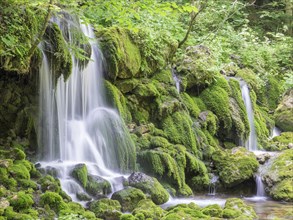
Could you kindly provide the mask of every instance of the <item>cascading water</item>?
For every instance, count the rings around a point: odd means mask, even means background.
[[[216,184],[219,178],[218,176],[214,175],[212,175],[212,177],[210,181],[209,187],[209,191],[208,195],[214,196],[215,194],[216,196]]]
[[[281,132],[281,130],[277,127],[275,127],[272,129],[271,136],[268,138],[271,139],[277,136],[280,136]]]
[[[261,175],[260,174],[256,174],[255,179],[257,187],[257,191],[256,196],[259,197],[265,197],[265,191],[263,182],[261,178]]]
[[[175,83],[176,88],[178,93],[180,93],[180,84],[181,80],[179,78],[176,74],[176,70],[174,69],[172,69],[172,76]]]
[[[57,20],[55,21],[62,31],[63,35],[67,34],[69,36],[63,37],[71,41],[74,37],[71,29],[77,29],[87,37],[88,37],[91,48],[91,57],[85,69],[78,60],[72,55],[72,62],[73,62],[71,74],[67,80],[61,75],[55,84],[51,65],[55,64],[50,60],[45,52],[46,45],[42,47],[43,58],[42,65],[40,69],[40,109],[39,144],[43,149],[41,159],[41,167],[52,167],[58,172],[57,176],[60,180],[62,189],[71,196],[73,200],[78,201],[76,194],[80,192],[85,193],[83,189],[71,176],[72,169],[78,164],[86,164],[89,173],[104,178],[110,182],[114,191],[123,188],[120,171],[133,169],[135,165],[135,148],[133,143],[130,138],[126,128],[116,111],[107,107],[105,97],[102,75],[102,58],[96,42],[93,31],[90,27],[71,20],[61,21]]]
[[[257,149],[257,138],[255,130],[254,121],[254,117],[251,99],[250,100],[250,95],[247,83],[245,81],[241,80],[240,83],[241,88],[242,96],[246,109],[249,121],[250,129],[250,133],[248,138],[245,142],[245,147],[250,151],[256,151]]]

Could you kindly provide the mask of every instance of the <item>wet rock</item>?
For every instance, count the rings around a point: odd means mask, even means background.
[[[260,164],[263,164],[268,161],[271,157],[272,156],[268,153],[262,153],[264,154],[260,154],[256,155],[257,159]]]
[[[164,217],[165,212],[161,207],[156,205],[149,199],[144,199],[146,200],[141,200],[137,205],[137,207],[133,210],[132,214],[135,216],[141,216],[140,220],[141,219],[152,219],[157,220],[162,219],[163,215]]]
[[[169,194],[168,193],[158,181],[156,178],[152,177],[140,172],[135,172],[130,175],[128,179],[130,187],[131,186],[137,188],[141,190],[145,193],[150,195],[150,197],[154,203],[158,205],[167,202],[169,198]]]
[[[275,115],[274,113],[276,125],[284,131],[293,131],[293,89],[287,92],[287,93],[283,98],[281,102],[275,111]]]
[[[88,173],[87,168],[85,164],[77,164],[74,168],[71,173],[72,177],[76,179],[84,188],[87,186],[88,177]]]
[[[257,218],[257,216],[254,210],[251,206],[246,205],[241,199],[235,198],[230,198],[226,200],[225,206],[223,212],[223,216],[224,218],[235,219],[239,219],[252,220]]]
[[[104,195],[111,193],[111,187],[110,183],[106,180],[99,176],[93,175],[89,175],[88,178],[87,186],[86,187],[86,191],[88,194],[93,196]]]
[[[90,196],[83,192],[78,192],[76,195],[79,200],[84,201],[90,201],[92,198]]]
[[[116,200],[111,200],[106,198],[100,200],[94,201],[91,203],[90,204],[89,210],[95,213],[95,214],[97,218],[101,218],[107,220],[119,220],[121,215],[122,215],[121,211],[121,207],[120,203]]]
[[[122,207],[122,211],[125,212],[129,211],[130,212],[135,208],[140,200],[146,199],[146,197],[144,193],[139,189],[133,188],[134,187],[130,187],[116,192],[112,195],[111,199],[119,201]]]
[[[284,151],[275,157],[270,159],[268,163],[266,168],[263,173],[263,179],[266,184],[268,187],[268,191],[270,196],[275,199],[278,200],[293,201],[293,162],[292,164],[293,158],[293,149],[289,149]]]

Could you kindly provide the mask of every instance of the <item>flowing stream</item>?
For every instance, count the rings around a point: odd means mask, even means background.
[[[50,60],[46,52],[50,46],[45,43],[41,46],[43,55],[43,59],[40,71],[40,89],[39,144],[42,148],[41,152],[41,161],[40,163],[43,168],[52,168],[57,171],[57,176],[60,180],[62,189],[77,202],[76,193],[82,192],[85,193],[83,189],[71,176],[72,169],[78,164],[86,164],[88,171],[91,175],[97,175],[109,181],[112,187],[113,191],[119,190],[123,187],[121,179],[124,176],[120,173],[122,169],[127,170],[135,163],[135,147],[131,140],[124,124],[115,110],[108,107],[106,102],[102,74],[103,70],[102,57],[97,44],[91,27],[81,24],[73,19],[69,20],[54,20],[62,31],[63,35],[68,34],[67,39],[74,40],[74,31],[78,30],[89,38],[89,43],[91,47],[91,55],[90,59],[85,67],[72,55],[72,60],[73,64],[71,74],[66,81],[61,74],[55,84],[53,68],[54,61]]]

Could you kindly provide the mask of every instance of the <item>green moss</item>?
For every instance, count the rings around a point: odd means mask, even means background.
[[[58,25],[54,23],[50,23],[46,31],[44,38],[49,41],[52,48],[48,51],[52,51],[51,57],[52,55],[54,62],[52,66],[53,68],[53,73],[55,74],[55,78],[56,82],[60,75],[64,75],[64,79],[68,78],[71,72],[72,66],[72,58],[67,44]]]
[[[270,191],[270,195],[271,195],[273,199],[277,200],[281,200],[291,202],[293,201],[293,189],[292,184],[293,186],[293,180],[291,179],[284,179],[284,180],[278,183],[274,186],[273,187]]]
[[[159,82],[167,84],[173,84],[174,82],[172,78],[171,70],[169,69],[165,70],[163,70],[155,74],[152,78],[153,79],[158,81]]]
[[[67,208],[60,211],[58,219],[77,219],[75,220],[82,219],[95,220],[96,218],[95,214],[94,213],[90,211],[86,211],[80,204],[72,202],[70,202],[67,204],[68,206]]]
[[[194,133],[192,129],[192,122],[189,115],[187,113],[183,112],[175,112],[175,113],[171,115],[164,119],[162,123],[162,127],[165,133],[169,140],[173,143],[180,144],[184,145],[184,146],[195,154],[199,153],[198,152],[196,144],[195,137]]]
[[[98,176],[93,176],[92,175],[88,176],[88,177],[86,189],[87,193],[88,193],[93,196],[95,196],[102,195],[102,194],[106,195],[111,192],[111,187],[110,183],[106,180]]]
[[[139,48],[134,43],[131,37],[132,34],[130,30],[116,27],[105,29],[100,30],[97,34],[103,54],[107,62],[108,77],[115,80],[117,78],[130,78],[138,74],[140,70],[141,66],[141,56]]]
[[[122,214],[121,211],[121,207],[120,203],[116,200],[112,200],[108,199],[104,198],[106,199],[102,199],[95,201],[90,204],[90,211],[91,211],[95,213],[96,217],[106,219],[119,219]]]
[[[142,200],[138,203],[136,208],[134,209],[132,213],[136,218],[141,219],[147,219],[149,218],[155,220],[159,220],[164,216],[165,212],[162,208],[154,204],[151,200],[147,199],[146,200]]]
[[[28,214],[15,212],[12,207],[7,207],[9,208],[5,209],[4,215],[7,219],[8,220],[24,220],[22,219],[29,220],[33,220],[36,218]]]
[[[206,89],[201,93],[200,98],[205,101],[204,102],[209,110],[210,110],[218,117],[219,121],[219,125],[226,133],[230,131],[232,127],[232,122],[231,111],[229,107],[229,96],[227,92],[222,88],[218,86],[214,85],[215,86],[211,86]]]
[[[63,200],[61,196],[58,194],[54,192],[46,191],[45,193],[41,195],[40,200],[40,204],[43,208],[44,207],[47,205],[53,210],[57,213],[58,213],[63,209],[64,209],[68,208],[66,204]]]
[[[293,175],[293,165],[291,162],[293,159],[293,149],[287,149],[289,150],[285,150],[276,157],[270,160],[268,164],[267,169],[265,170],[263,178],[266,183],[268,187],[269,194],[274,198],[278,200],[280,200],[293,201],[292,181]]]
[[[19,182],[18,183],[22,188],[26,189],[30,188],[35,190],[39,188],[38,187],[37,183],[31,180],[21,179],[17,181]]]
[[[233,120],[234,127],[236,128],[236,134],[243,140],[247,138],[250,132],[250,128],[246,110],[242,97],[239,81],[234,79],[230,79],[229,82],[231,89],[233,100],[234,101],[230,100],[231,106],[233,111],[232,116],[233,117],[236,113],[237,111],[237,117],[234,117]]]
[[[185,170],[187,182],[192,188],[193,190],[197,191],[201,191],[207,188],[210,182],[207,169],[204,163],[197,158],[193,155],[187,152],[186,153],[186,159],[187,161]]]
[[[24,162],[26,161],[15,161],[8,169],[11,176],[12,176],[16,179],[30,179],[30,172],[29,174],[30,169],[28,169],[28,165],[29,163]]]
[[[195,118],[197,118],[200,112],[200,109],[194,99],[190,97],[187,93],[181,93],[181,97],[184,104],[187,108],[190,113],[191,116]]]
[[[122,207],[122,211],[124,212],[128,211],[131,212],[137,205],[140,200],[146,199],[146,197],[144,193],[140,190],[135,188],[130,187],[116,192],[112,195],[111,199],[116,200],[118,200]]]
[[[87,186],[88,174],[87,168],[85,164],[80,164],[76,165],[71,174],[84,188]]]
[[[162,204],[168,201],[169,197],[169,194],[159,182],[156,178],[146,176],[148,177],[143,179],[140,181],[134,181],[129,183],[130,186],[137,188],[141,190],[146,194],[149,194],[152,201],[156,204]],[[135,174],[134,172],[133,175]]]
[[[155,83],[147,82],[149,83],[145,83],[139,84],[137,88],[135,89],[134,94],[135,94],[139,97],[142,98],[155,97],[159,96],[160,93],[159,92],[154,84]]]
[[[221,207],[219,205],[215,204],[213,205],[209,205],[205,207],[202,211],[203,214],[213,217],[216,217],[221,218],[223,215],[223,211]]]
[[[258,162],[254,154],[248,151],[244,148],[240,147],[238,148],[234,148],[231,150],[227,150],[223,151],[219,150],[212,156],[215,166],[220,178],[221,182],[227,187],[231,187],[251,178],[252,178],[258,167]]]
[[[112,84],[108,81],[105,81],[105,85],[107,90],[107,93],[111,103],[118,111],[120,115],[125,121],[126,122],[130,122],[132,118],[131,119],[131,115],[127,107],[127,102],[125,98],[121,92]]]
[[[38,180],[38,182],[41,186],[41,190],[44,192],[48,190],[54,192],[59,193],[61,189],[59,180],[49,175],[45,175],[47,176],[44,176]]]
[[[218,120],[217,116],[212,113],[214,112],[209,111],[205,111],[200,113],[201,123],[201,127],[206,130],[212,135],[215,135],[217,133],[218,127]]]
[[[140,81],[138,79],[132,78],[131,79],[117,80],[115,82],[116,87],[123,93],[123,94],[128,93],[132,91],[139,85]]]
[[[293,132],[282,132],[280,136],[277,136],[273,138],[273,139],[269,141],[268,148],[267,146],[266,150],[273,150],[275,151],[288,149],[290,143],[293,143]]]
[[[28,194],[27,193],[23,191],[19,191],[16,195],[13,195],[13,196],[9,198],[10,205],[12,206],[15,211],[26,210],[30,208],[31,208],[34,203],[33,198],[32,200],[32,195]]]
[[[120,220],[137,220],[137,218],[136,218],[131,214],[123,214],[120,216]]]
[[[241,199],[235,198],[230,198],[226,200],[226,201],[223,214],[228,218],[233,218],[233,219],[237,217],[238,220],[243,219],[252,220],[257,218],[257,216],[255,212],[252,207],[245,204]],[[240,214],[239,211],[241,212],[241,215],[238,214]]]
[[[206,219],[210,219],[210,216],[203,214],[200,208],[201,207],[199,207],[193,203],[189,203],[191,204],[180,204],[173,207],[168,208],[168,212],[163,219],[164,220],[183,219],[191,219],[198,220],[202,219],[202,220]]]

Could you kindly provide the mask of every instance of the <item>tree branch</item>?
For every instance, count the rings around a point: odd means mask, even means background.
[[[189,24],[189,26],[184,38],[179,42],[178,48],[180,48],[187,40],[191,31],[192,31],[192,29],[198,15],[206,8],[207,4],[207,0],[206,0],[205,4],[201,6],[197,13],[194,14],[194,12],[191,13],[191,18]]]

